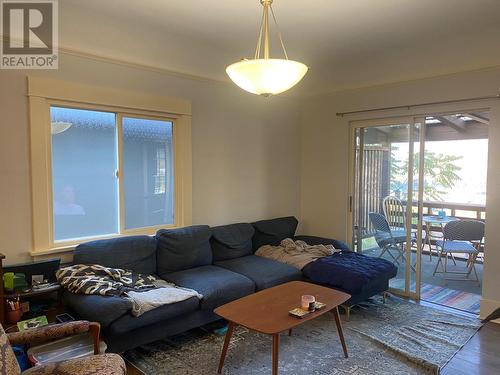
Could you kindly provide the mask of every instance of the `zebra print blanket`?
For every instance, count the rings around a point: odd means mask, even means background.
[[[79,264],[61,268],[56,273],[56,277],[61,286],[72,293],[89,294],[94,294],[106,296],[116,295],[121,295],[128,291],[146,290],[155,288],[154,282],[158,280],[155,276],[150,275],[134,274],[129,270],[110,268],[98,265],[86,265]]]

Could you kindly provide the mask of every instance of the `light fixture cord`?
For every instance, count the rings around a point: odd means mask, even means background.
[[[264,58],[267,59],[269,58],[269,30],[268,11],[268,7],[271,11],[271,14],[275,24],[277,32],[284,55],[287,61],[289,59],[283,40],[281,31],[271,4],[263,4],[264,7],[262,15],[261,22],[257,44],[254,57],[256,59],[260,59],[260,52],[262,48],[262,39],[264,35]]]
[[[286,50],[282,37],[282,34],[277,21],[272,5],[271,4],[269,7],[270,8],[273,19],[276,26],[277,31],[282,48],[285,56],[286,60],[288,60],[288,56]]]
[[[259,59],[260,57],[261,44],[263,31],[264,23],[265,13],[264,11],[262,15],[260,29],[258,38],[257,43],[255,54],[255,59]]]

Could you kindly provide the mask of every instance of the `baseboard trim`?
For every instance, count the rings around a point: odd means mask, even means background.
[[[491,299],[482,298],[480,302],[480,316],[479,314],[480,319],[483,319],[496,309],[500,307],[500,301],[490,300]],[[500,324],[500,318],[491,321],[494,323]]]

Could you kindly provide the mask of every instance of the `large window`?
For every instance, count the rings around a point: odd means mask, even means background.
[[[141,228],[174,224],[173,157],[172,139],[173,133],[173,124],[171,120],[122,115],[118,113],[51,106],[52,176],[53,220],[54,241],[60,241],[120,233]]]
[[[30,135],[30,159],[32,191],[33,247],[29,253],[35,257],[53,253],[70,251],[80,243],[94,239],[131,235],[153,235],[159,228],[189,226],[192,220],[192,180],[191,101],[182,99],[37,77],[28,77]]]

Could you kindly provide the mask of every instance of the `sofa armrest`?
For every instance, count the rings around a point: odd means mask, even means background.
[[[329,238],[314,236],[303,235],[299,235],[294,237],[294,240],[301,240],[305,242],[310,245],[317,245],[321,244],[326,245],[330,244],[332,245],[337,249],[345,250],[349,250],[350,251],[349,245],[343,241],[338,240]]]
[[[94,346],[94,353],[99,355],[99,340],[100,326],[98,322],[78,321],[49,325],[30,329],[20,332],[8,333],[7,335],[11,345],[40,343],[43,342],[75,335],[88,332],[92,335]]]

